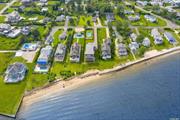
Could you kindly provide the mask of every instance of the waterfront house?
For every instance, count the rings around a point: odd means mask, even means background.
[[[144,18],[149,21],[153,23],[157,22],[157,21],[156,17],[155,17],[151,15],[145,15]]]
[[[122,43],[121,43],[117,44],[118,57],[119,56],[124,56],[128,55],[127,48],[126,50],[126,45]]]
[[[47,72],[49,68],[50,60],[50,59],[52,55],[53,50],[51,46],[47,46],[43,48],[42,48],[40,52],[40,54],[37,61],[37,66],[39,70],[39,73],[41,70],[45,70]]]
[[[76,42],[71,46],[70,55],[70,61],[73,62],[80,62],[81,46],[82,45],[80,45]]]
[[[143,46],[148,47],[150,46],[150,42],[149,38],[146,37],[146,39],[145,37],[142,43]]]
[[[25,26],[21,29],[21,33],[24,35],[28,35],[30,33],[31,29],[29,26]]]
[[[164,35],[164,37],[168,40],[170,44],[175,44],[176,42],[176,40],[170,32],[165,32]]]
[[[7,21],[12,23],[17,22],[19,22],[21,19],[21,17],[17,11],[15,11],[13,12],[9,14],[8,13],[7,20]]]
[[[62,44],[58,44],[54,57],[55,61],[62,62],[63,62],[66,54],[66,45]]]
[[[135,21],[139,21],[140,19],[139,15],[132,15],[134,16],[130,15],[132,16],[128,16],[128,19],[133,22]]]
[[[22,63],[16,62],[16,63],[9,65],[9,66],[6,71],[5,73],[5,77],[4,82],[7,83],[16,83],[23,80],[25,77],[25,75],[27,71],[27,67]]]
[[[101,51],[102,59],[107,60],[107,59],[111,59],[112,55],[111,57],[111,40],[109,39],[105,39],[103,42],[101,47]]]
[[[154,43],[157,45],[159,45],[163,44],[163,39],[161,35],[158,30],[158,29],[155,28],[151,30],[151,35],[154,39]]]
[[[132,53],[136,53],[138,48],[139,48],[139,44],[136,42],[131,42],[129,45],[129,47]]]
[[[134,33],[130,34],[130,37],[132,41],[136,41],[137,37],[138,36]]]
[[[95,55],[94,43],[88,43],[86,44],[85,55],[85,61],[90,62],[94,62],[95,61],[95,57],[94,53]]]

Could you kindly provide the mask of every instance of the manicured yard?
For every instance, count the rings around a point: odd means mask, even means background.
[[[0,36],[0,50],[15,50],[19,47],[20,43],[20,38],[21,36],[18,37],[14,39],[5,37],[6,36]]]
[[[104,28],[100,28],[102,29],[98,29],[97,33],[98,31],[97,35],[98,33],[98,41],[101,43],[104,41],[102,40],[106,38],[106,29]]]
[[[3,23],[4,22],[6,17],[4,16],[0,16],[0,23]]]
[[[157,22],[153,23],[149,21],[148,21],[144,18],[145,17],[141,15],[140,18],[140,20],[135,22],[131,22],[132,25],[137,26],[166,26],[166,22],[164,20],[157,18]]]
[[[53,46],[57,46],[60,41],[59,36],[64,32],[62,31],[64,30],[60,29],[58,31],[57,30],[53,36],[54,37]]]
[[[2,4],[1,2],[0,6],[0,10],[1,10],[7,5],[4,3]]]
[[[78,24],[78,26],[93,26],[92,17],[93,16],[80,16]]]
[[[4,72],[7,66],[7,63],[11,62],[10,61],[14,55],[14,53],[0,53],[0,74],[1,76]]]

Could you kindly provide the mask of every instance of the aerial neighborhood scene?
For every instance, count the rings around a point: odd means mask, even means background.
[[[155,57],[175,51],[180,50],[180,0],[0,0],[0,114],[11,117],[16,117],[23,99],[26,96],[39,89],[42,89],[62,81],[70,81],[74,78],[83,78],[92,76],[96,74],[102,75],[114,71],[118,71],[123,68]],[[180,120],[180,113],[173,117],[178,118],[173,120]],[[62,88],[66,88],[66,84],[63,84]]]

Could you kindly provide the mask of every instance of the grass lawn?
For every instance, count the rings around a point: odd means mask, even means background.
[[[19,47],[20,43],[20,37],[22,36],[18,36],[18,37],[14,39],[5,37],[6,36],[0,36],[0,50],[15,50]]]
[[[3,74],[7,66],[7,62],[8,64],[12,58],[14,54],[15,53],[0,53],[0,75],[4,75]]]
[[[104,41],[102,40],[106,38],[106,28],[100,28],[102,29],[98,29],[97,33],[98,31],[97,35],[98,33],[98,41],[101,43]]]
[[[4,23],[6,17],[4,16],[0,16],[0,23]]]
[[[53,46],[57,46],[60,41],[59,36],[60,35],[62,34],[64,30],[60,29],[58,31],[57,30],[53,36],[54,37]]]
[[[78,26],[93,26],[92,17],[93,16],[80,16],[78,23]],[[89,25],[88,23],[89,20]]]
[[[163,40],[164,43],[161,45],[156,45],[154,44],[154,40],[152,36],[151,35],[151,30],[149,29],[139,28],[139,32],[144,35],[144,36],[149,38],[151,41],[151,49],[155,49],[161,51],[159,50],[167,49],[173,47],[164,37],[163,38],[164,42]],[[161,34],[163,36],[162,30],[161,32],[159,29],[159,31]]]
[[[166,26],[167,25],[165,21],[161,19],[157,18],[157,22],[153,23],[149,21],[146,20],[142,14],[140,17],[140,20],[139,21],[131,22],[132,25],[137,26]]]
[[[0,4],[0,10],[1,10],[6,6],[5,2],[4,4]]]
[[[26,85],[26,80],[23,81],[19,83],[15,84],[5,84],[4,81],[3,75],[0,75],[0,89],[1,93],[0,98],[0,113],[5,114],[14,115],[17,111],[18,108],[21,100],[23,96]],[[22,62],[26,62],[24,60],[20,58],[16,58],[10,59],[12,57],[10,56],[7,58],[5,58],[5,57],[1,55],[3,57],[6,59],[6,66],[10,64],[18,61]],[[1,66],[3,64],[2,62]]]

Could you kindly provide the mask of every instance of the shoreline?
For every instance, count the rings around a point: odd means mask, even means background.
[[[141,63],[144,63],[150,60],[152,60],[158,58],[162,59],[164,57],[167,57],[171,55],[180,53],[180,47],[175,47],[177,48],[166,49],[168,50],[156,51],[149,51],[150,55],[142,58],[138,60],[129,62],[125,64],[117,66],[113,68],[100,71],[101,70],[91,70],[81,75],[70,78],[65,81],[58,80],[51,84],[44,87],[40,88],[39,89],[30,91],[28,94],[25,94],[23,99],[22,103],[28,105],[38,100],[42,99],[42,97],[46,97],[51,94],[59,92],[64,93],[62,92],[68,90],[72,89],[89,82],[92,81],[96,80],[101,79],[112,73],[120,71]],[[162,58],[160,58],[161,56]],[[151,52],[153,53],[150,53]]]
[[[38,88],[33,90],[29,92],[25,92],[18,110],[17,109],[17,113],[14,115],[1,114],[1,115],[15,118],[17,115],[19,110],[21,110],[23,106],[23,109],[25,109],[25,107],[32,104],[33,103],[43,99],[43,98],[48,97],[48,96],[53,94],[54,93],[63,93],[68,90],[74,89],[80,86],[89,83],[87,82],[95,81],[99,79],[101,79],[112,73],[113,73],[126,69],[135,65],[136,65],[158,58],[162,59],[163,57],[167,57],[171,55],[180,53],[180,47],[176,47],[174,48],[168,49],[160,51],[153,50],[146,53],[145,52],[145,57],[141,58],[138,60],[133,61],[120,65],[117,66],[113,68],[100,71],[101,70],[91,70],[81,75],[77,76],[75,76],[64,81],[63,79],[63,81],[59,79],[43,87]],[[24,107],[23,105],[25,105]]]

